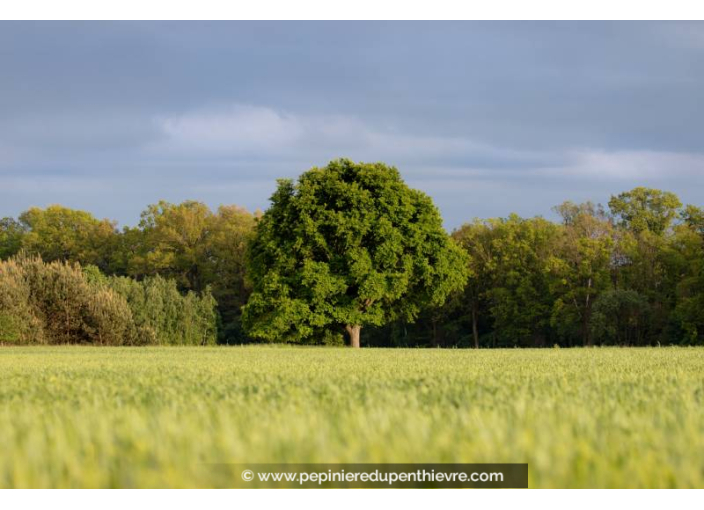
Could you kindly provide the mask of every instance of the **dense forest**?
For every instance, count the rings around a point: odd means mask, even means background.
[[[566,202],[553,208],[561,221],[516,216],[470,221],[449,235],[467,253],[469,279],[463,291],[452,293],[442,306],[426,306],[414,321],[400,319],[366,331],[365,344],[377,346],[479,347],[704,344],[704,209],[683,205],[673,193],[643,187],[612,196],[607,206]],[[21,337],[27,343],[192,344],[253,342],[242,325],[242,310],[253,287],[247,273],[247,252],[261,215],[236,206],[221,206],[216,212],[197,200],[175,204],[163,202],[146,207],[137,226],[118,229],[114,221],[97,219],[89,213],[56,205],[29,209],[17,217],[0,219],[0,342],[12,342]],[[344,344],[344,330],[325,328],[302,343]],[[64,320],[70,307],[79,311],[80,321]]]

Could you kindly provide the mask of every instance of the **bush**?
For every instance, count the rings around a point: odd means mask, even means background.
[[[202,344],[215,343],[216,321],[215,302],[210,293],[180,295],[174,282],[157,277],[138,282],[127,278],[106,277],[95,267],[82,268],[77,264],[58,262],[45,263],[40,257],[21,254],[14,258],[0,263],[0,342],[18,344],[53,344],[76,343],[103,345]]]
[[[203,345],[215,343],[217,334],[215,301],[208,288],[201,296],[191,291],[183,295],[179,292],[175,281],[157,276],[138,281],[125,277],[109,277],[105,280],[107,286],[127,301],[133,313],[133,317],[137,330],[137,342],[145,344],[172,345]]]
[[[3,317],[3,341],[14,343],[46,343],[51,344],[74,343],[90,343],[110,345],[129,344],[134,333],[134,324],[129,306],[123,298],[98,285],[90,285],[79,265],[60,262],[44,263],[40,257],[21,254],[11,260],[0,263],[0,313]]]
[[[24,267],[13,260],[0,263],[0,343],[46,343],[42,322],[33,309],[30,303],[31,294],[29,282]]]

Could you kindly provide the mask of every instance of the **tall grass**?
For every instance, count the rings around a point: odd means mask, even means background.
[[[233,474],[214,465],[220,463],[319,462],[528,462],[530,487],[704,487],[704,348],[549,350],[359,350],[289,347],[122,348],[68,347],[13,347],[0,349],[0,428],[3,448],[0,457],[0,487],[219,487],[233,485]]]

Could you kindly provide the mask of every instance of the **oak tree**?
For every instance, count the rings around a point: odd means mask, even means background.
[[[368,164],[339,159],[322,168],[314,168],[300,176],[298,181],[279,180],[278,188],[271,199],[272,204],[259,221],[249,250],[248,265],[253,291],[243,311],[243,321],[251,336],[271,340],[301,340],[325,328],[345,327],[352,347],[360,347],[360,328],[369,325],[381,326],[395,319],[414,320],[425,305],[441,305],[449,293],[465,285],[467,264],[464,253],[445,232],[439,212],[428,195],[407,186],[397,169],[381,163]]]

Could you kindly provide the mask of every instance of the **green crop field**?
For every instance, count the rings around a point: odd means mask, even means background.
[[[530,487],[704,487],[704,348],[497,350],[414,350],[269,347],[143,348],[73,347],[0,347],[0,487],[219,487],[232,485],[231,472],[213,467],[219,463],[308,462],[529,462]]]

